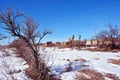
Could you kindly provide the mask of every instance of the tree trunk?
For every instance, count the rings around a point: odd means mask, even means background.
[[[37,53],[35,52],[33,53],[34,57],[36,70],[40,71],[39,70],[39,66],[40,62],[39,61],[39,57]]]

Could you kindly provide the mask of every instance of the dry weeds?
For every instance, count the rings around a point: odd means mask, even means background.
[[[115,74],[108,73],[104,75],[104,76],[114,80],[120,80],[120,78]]]
[[[77,80],[105,80],[102,74],[94,70],[90,69],[86,69],[78,71],[77,76]]]
[[[103,48],[93,48],[95,49],[88,48],[87,50],[94,52],[111,52],[115,53],[120,52],[120,50],[119,49],[107,50]]]
[[[116,60],[117,59],[108,59],[108,62],[114,64],[120,65],[120,59]]]
[[[80,59],[75,59],[74,61],[86,62],[86,60],[82,58],[78,58]]]

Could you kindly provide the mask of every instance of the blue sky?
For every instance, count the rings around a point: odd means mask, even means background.
[[[110,23],[114,25],[118,25],[119,29],[120,27],[120,0],[0,0],[0,9],[4,10],[8,7],[12,7],[24,12],[28,15],[33,16],[36,21],[40,23],[40,28],[49,28],[53,30],[54,31],[52,35],[50,35],[46,36],[43,40],[43,42],[48,41],[67,41],[70,36],[75,35],[75,39],[77,39],[78,35],[79,35],[83,36],[80,38],[85,39],[89,39],[93,37],[95,33],[100,32],[98,31],[103,30],[107,28],[104,26]]]

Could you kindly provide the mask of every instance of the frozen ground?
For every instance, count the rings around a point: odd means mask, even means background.
[[[120,60],[120,51],[119,53],[105,52],[92,52],[85,50],[83,50],[79,51],[75,49],[71,49],[65,48],[66,49],[50,48],[44,48],[40,51],[42,51],[42,56],[44,57],[47,64],[47,66],[49,66],[52,72],[53,73],[60,77],[63,80],[76,80],[76,73],[81,70],[89,68],[90,69],[91,69],[95,70],[99,72],[103,75],[107,74],[109,74],[107,73],[112,74],[118,77],[116,80],[120,80],[120,65],[118,64],[109,63],[108,60],[109,59],[111,59]],[[104,78],[107,80],[114,80],[107,77]]]
[[[0,50],[0,80],[31,80],[25,75],[25,71],[24,71],[28,66],[25,61],[21,58],[17,57],[14,53],[14,52],[9,49],[4,49],[6,50]]]
[[[63,80],[76,80],[77,76],[76,76],[78,73],[85,76],[86,77],[90,80],[90,76],[84,73],[80,73],[78,72],[85,69],[89,69],[88,68],[96,71],[102,74],[102,75],[109,74],[103,78],[105,78],[105,80],[120,80],[120,64],[116,64],[110,63],[109,59],[120,60],[120,51],[119,53],[105,52],[92,52],[85,50],[77,51],[79,50],[66,48],[64,49],[60,49],[53,47],[55,48],[41,48],[41,55],[45,60],[47,65],[50,69],[52,73],[59,77]],[[0,51],[0,80],[30,80],[25,74],[25,70],[28,66],[24,60],[22,58],[18,57],[14,54],[14,52],[9,49],[5,49]],[[97,74],[91,73],[95,75]],[[99,79],[94,79],[97,80]],[[80,80],[82,80],[81,78]],[[110,78],[111,77],[113,78]]]

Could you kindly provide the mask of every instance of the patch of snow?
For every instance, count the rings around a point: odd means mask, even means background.
[[[113,80],[113,79],[106,77],[105,76],[105,80]]]
[[[60,49],[53,47],[51,48],[46,48],[42,51],[41,56],[45,55],[44,56],[44,59],[48,67],[50,67],[50,68],[52,72],[53,73],[59,76],[60,74],[62,79],[63,80],[74,80],[74,76],[77,74],[74,72],[85,68],[90,68],[98,71],[102,73],[111,73],[116,74],[119,78],[120,76],[120,65],[118,65],[116,66],[110,63],[108,63],[108,59],[120,59],[120,57],[117,56],[120,56],[120,51],[119,53],[105,52],[93,52],[85,50],[81,50],[79,51],[75,49],[71,49],[67,48]],[[81,59],[81,58],[86,60],[86,62],[79,61],[75,61],[75,59]],[[64,71],[68,66],[69,68],[69,64],[70,64],[71,70],[70,70],[66,72]],[[88,67],[84,66],[81,65],[88,65]],[[67,75],[71,75],[69,77],[65,76]]]
[[[29,67],[28,66],[25,61],[26,60],[21,59],[23,58],[17,57],[14,53],[13,55],[14,52],[12,50],[8,49],[6,49],[5,52],[0,51],[0,80],[16,80],[14,79],[21,80],[32,80],[26,76],[25,73],[25,69]],[[10,54],[7,56],[2,56],[5,54]]]
[[[76,77],[75,72],[67,72],[63,73],[62,75],[60,75],[62,80],[76,80]]]

